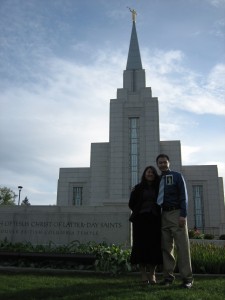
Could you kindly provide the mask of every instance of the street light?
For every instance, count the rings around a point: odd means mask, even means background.
[[[19,192],[18,205],[20,205],[20,194],[23,187],[22,186],[18,186]]]

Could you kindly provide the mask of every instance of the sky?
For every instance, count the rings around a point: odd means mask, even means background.
[[[60,168],[75,167],[90,167],[90,143],[109,141],[109,107],[110,99],[115,99],[117,90],[123,86],[123,72],[126,67],[132,24],[131,14],[128,7],[135,9],[137,13],[136,26],[143,67],[146,72],[146,85],[152,88],[153,97],[159,97],[160,140],[181,140],[183,165],[218,165],[218,175],[225,179],[225,41],[225,0],[28,0],[0,0],[0,163],[0,187],[5,186],[11,189],[18,195],[18,186],[23,186],[21,193],[21,202],[26,196],[32,205],[55,205],[57,196],[57,184]]]

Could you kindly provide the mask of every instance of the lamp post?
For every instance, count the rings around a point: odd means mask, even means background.
[[[20,205],[20,194],[23,187],[22,186],[18,186],[19,192],[18,205]]]

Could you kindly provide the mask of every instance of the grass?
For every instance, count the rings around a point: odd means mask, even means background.
[[[113,277],[108,275],[85,274],[61,275],[48,275],[42,273],[38,274],[0,274],[0,299],[5,300],[62,300],[85,300],[89,299],[94,300],[100,299],[109,300],[123,299],[136,300],[147,299],[156,300],[160,299],[165,300],[187,300],[191,299],[200,300],[225,300],[225,277],[196,277],[193,288],[189,290],[181,289],[179,286],[180,282],[178,278],[172,287],[164,287],[157,285],[149,288],[140,286],[139,281],[139,276],[134,275]]]

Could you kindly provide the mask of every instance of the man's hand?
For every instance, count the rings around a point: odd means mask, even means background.
[[[186,218],[184,217],[179,217],[179,227],[183,228],[186,224]]]

